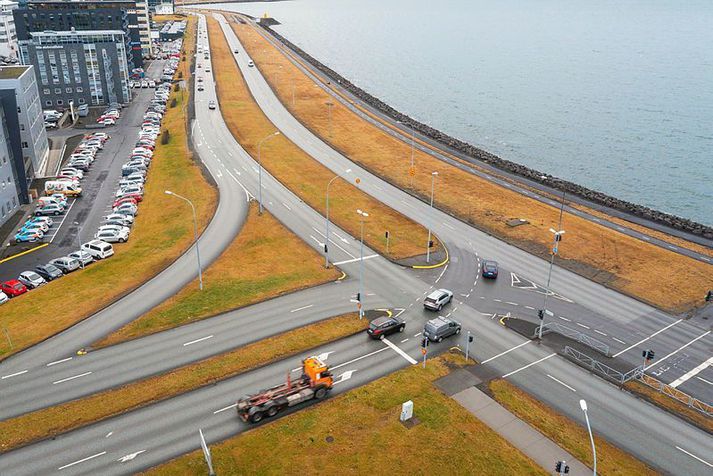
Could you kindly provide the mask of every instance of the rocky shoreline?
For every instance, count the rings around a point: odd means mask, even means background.
[[[261,27],[272,36],[352,94],[379,111],[395,120],[407,125],[421,134],[477,160],[502,170],[567,193],[572,194],[594,203],[617,210],[679,230],[713,240],[713,228],[688,219],[669,214],[607,195],[599,192],[499,157],[417,121],[402,113],[355,85],[335,71],[320,62],[265,24],[258,22]]]

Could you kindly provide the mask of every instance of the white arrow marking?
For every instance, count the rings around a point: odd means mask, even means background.
[[[105,437],[106,438],[110,437],[113,433],[113,431],[109,432]]]
[[[336,385],[350,379],[354,372],[358,371],[356,369],[354,370],[350,370],[346,371],[339,376],[338,379],[333,385]]]
[[[349,243],[348,240],[342,237],[336,233],[332,232],[334,236],[335,235],[338,238],[344,243],[347,244]]]
[[[318,355],[317,358],[322,361],[327,360],[330,354],[334,353],[334,351],[327,351],[329,352],[325,352]]]
[[[141,450],[134,453],[125,455],[117,460],[118,461],[123,463],[132,460],[138,455],[145,452],[147,450]]]

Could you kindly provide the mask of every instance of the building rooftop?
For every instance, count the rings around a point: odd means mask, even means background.
[[[15,66],[0,66],[0,79],[16,79],[20,77],[30,66],[24,65],[17,65]]]

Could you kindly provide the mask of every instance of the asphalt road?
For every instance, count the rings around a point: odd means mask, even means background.
[[[408,323],[402,338],[392,337],[391,345],[370,341],[363,334],[315,350],[315,354],[330,352],[329,361],[339,378],[351,377],[336,386],[337,393],[413,363],[420,356],[418,335],[425,320],[433,315],[422,310],[421,298],[434,286],[451,287],[458,298],[442,312],[451,314],[477,335],[473,355],[484,364],[576,420],[583,420],[577,404],[580,397],[588,400],[594,430],[662,470],[673,473],[706,474],[710,467],[690,455],[708,458],[710,437],[672,416],[640,401],[561,359],[545,345],[536,344],[502,327],[485,306],[508,306],[501,297],[518,297],[509,301],[524,307],[541,298],[536,287],[521,284],[527,279],[542,284],[547,264],[436,211],[428,215],[423,203],[382,182],[345,160],[308,132],[297,129],[274,103],[255,68],[248,70],[243,50],[238,59],[254,95],[283,133],[335,171],[351,167],[369,193],[379,190],[379,199],[433,227],[452,253],[449,268],[430,272],[409,270],[389,263],[369,250],[365,252],[366,307],[385,304],[405,310],[401,315]],[[246,429],[228,407],[239,395],[280,382],[286,369],[297,368],[299,359],[288,359],[229,380],[50,440],[0,456],[0,472],[11,474],[44,474],[49,472],[119,474],[137,471],[198,447],[197,428],[202,427],[209,441],[216,441]],[[681,329],[700,332],[636,302],[557,268],[551,289],[560,295],[550,307],[558,315],[566,316],[557,306],[578,306],[567,310],[596,309],[596,317],[617,331],[633,322],[643,335],[648,331],[639,320],[669,325],[646,342],[664,336],[674,342],[688,339]],[[234,140],[215,111],[208,111],[204,104],[215,96],[212,86],[197,97],[196,140],[202,158],[221,188],[221,207],[224,188],[245,187],[243,194],[255,194],[257,167]],[[265,206],[309,244],[321,250],[323,219],[267,174],[263,174]],[[144,354],[162,356],[179,346],[212,334],[212,338],[190,344],[190,353],[213,345],[219,320],[211,319],[167,334],[168,350]],[[332,257],[350,276],[358,273],[357,240],[337,228],[329,241],[340,246]],[[478,279],[478,263],[481,256],[494,257],[505,265],[497,282],[488,284]],[[309,305],[298,292],[278,303],[284,313]],[[342,282],[338,300],[344,302],[357,291],[355,281]],[[50,362],[39,353],[29,374]],[[220,339],[239,336],[236,330],[221,329]],[[125,344],[96,353],[110,361],[109,351],[118,352]],[[508,269],[516,269],[519,281],[508,279]],[[440,345],[441,350],[458,342],[454,339]],[[133,362],[121,362],[120,369],[137,365]],[[94,331],[111,326],[103,320]],[[231,48],[239,47],[230,31]],[[687,351],[705,339],[706,335],[687,347]],[[10,384],[25,374],[4,379]],[[0,376],[5,376],[6,367],[0,365]],[[80,383],[85,376],[66,383]]]

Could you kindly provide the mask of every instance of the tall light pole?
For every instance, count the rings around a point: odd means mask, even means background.
[[[329,244],[329,227],[330,223],[329,216],[329,191],[331,184],[341,175],[337,174],[329,181],[326,190],[326,229],[324,249],[325,253],[325,268],[329,268],[329,252],[328,248]],[[346,169],[345,172],[346,174],[350,173],[352,169]]]
[[[261,215],[263,210],[262,199],[262,185],[261,180],[262,176],[261,155],[261,146],[263,142],[275,136],[280,135],[280,131],[275,131],[267,136],[260,140],[258,144],[258,154],[259,176],[258,201],[259,203],[259,215]]]
[[[357,296],[358,305],[359,313],[359,318],[362,319],[363,317],[363,308],[362,304],[363,294],[364,289],[363,286],[363,261],[364,263],[363,255],[364,233],[364,220],[369,216],[368,213],[358,209],[357,212],[361,217],[361,227],[360,262],[359,285],[359,290]]]
[[[586,422],[591,444],[593,456],[593,475],[596,476],[597,472],[596,467],[597,469],[597,464],[596,449],[590,424],[588,417],[587,408],[587,404],[585,400],[581,399],[579,403],[582,410],[584,414]]]
[[[435,171],[431,173],[432,180],[431,193],[430,204],[431,212],[433,208],[434,194],[434,190],[435,178],[439,172]],[[429,224],[428,230],[427,253],[427,263],[431,262],[430,261],[431,235],[431,229]]]
[[[77,232],[79,245],[80,265],[81,269],[84,269],[84,261],[82,257],[82,249],[81,230],[81,226],[79,222],[75,221],[74,224],[78,227]]]
[[[201,263],[200,259],[199,246],[197,242],[197,224],[196,211],[194,205],[191,200],[188,199],[171,191],[167,190],[166,189],[165,194],[169,195],[174,196],[188,203],[191,207],[193,216],[194,232],[194,244],[196,251],[198,267],[199,285],[199,289],[202,290],[203,288],[202,271]]]
[[[553,244],[546,288],[543,301],[543,308],[539,311],[540,325],[538,329],[538,339],[542,340],[542,329],[544,325],[544,318],[547,311],[547,302],[550,291],[550,284],[554,260],[555,256],[558,252],[558,246],[562,236],[566,231],[562,230],[563,208],[564,210],[566,192],[563,194],[559,217],[558,226],[557,230],[550,228],[550,230],[553,234]]]

